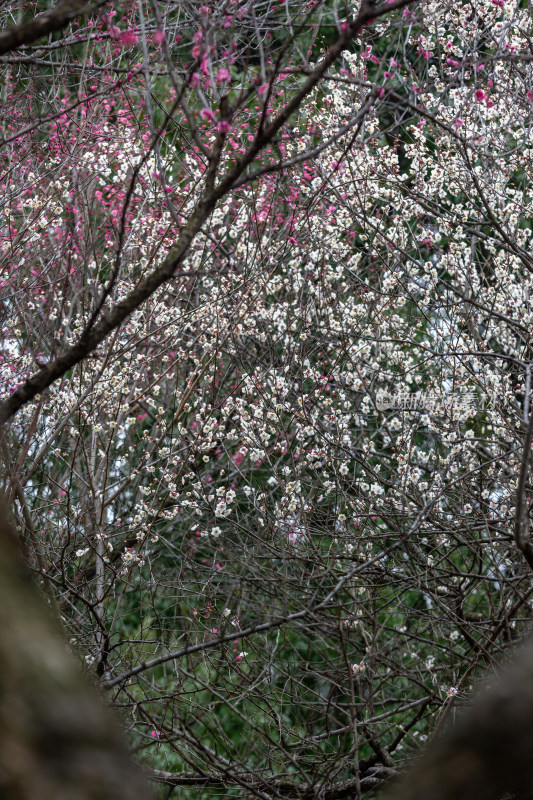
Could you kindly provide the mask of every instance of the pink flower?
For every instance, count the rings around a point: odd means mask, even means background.
[[[479,102],[481,102],[486,96],[483,90],[478,90],[475,92],[476,100]]]
[[[204,108],[200,111],[200,115],[203,120],[207,122],[211,122],[214,121],[214,116],[213,112],[209,109],[208,108]]]
[[[245,455],[240,449],[233,457],[233,459],[234,463],[238,466],[241,464],[244,459],[244,455]]]
[[[269,86],[269,84],[267,83],[265,83],[258,87],[258,94],[261,96],[268,90]]]
[[[166,38],[165,32],[163,30],[159,29],[154,32],[153,39],[153,41],[157,44],[161,44],[165,42]]]
[[[118,41],[125,46],[131,46],[137,44],[138,40],[138,35],[132,30],[126,30],[122,31],[118,37]]]
[[[151,731],[151,736],[154,738],[159,738],[161,732],[155,729]]]
[[[217,75],[217,81],[220,82],[224,82],[229,80],[230,79],[230,75],[229,70],[225,68],[222,68],[218,70]]]
[[[226,134],[231,130],[231,126],[229,122],[224,120],[223,120],[218,123],[217,128],[218,132],[225,134]]]

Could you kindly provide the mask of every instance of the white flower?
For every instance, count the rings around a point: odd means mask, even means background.
[[[455,696],[459,693],[457,688],[452,686],[453,687],[449,687],[446,691],[446,695],[450,698]]]
[[[358,674],[363,671],[366,667],[365,663],[366,662],[362,661],[358,664],[353,664],[352,666],[352,670],[354,674]]]
[[[87,548],[78,549],[75,554],[77,558],[84,556],[89,550],[88,546]]]
[[[212,528],[211,532],[211,536],[216,537],[220,536],[222,531],[221,531],[220,527],[216,526]]]

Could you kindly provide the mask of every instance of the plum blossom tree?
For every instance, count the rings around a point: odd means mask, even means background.
[[[113,5],[71,23],[45,42],[30,40],[2,58],[5,68],[2,152],[3,220],[0,229],[3,342],[1,356],[6,488],[16,510],[27,557],[82,661],[122,715],[133,748],[165,795],[338,798],[372,793],[416,755],[423,742],[451,720],[481,669],[500,664],[510,643],[527,632],[533,592],[530,575],[531,323],[531,13],[521,0],[367,4],[248,2],[153,3]],[[18,7],[4,4],[5,25]]]

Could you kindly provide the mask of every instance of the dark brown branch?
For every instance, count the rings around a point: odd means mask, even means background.
[[[189,654],[213,648],[230,641],[237,639],[241,640],[249,636],[279,627],[312,615],[328,606],[346,583],[357,574],[364,571],[373,564],[380,561],[398,545],[394,545],[375,557],[355,566],[348,572],[343,575],[322,602],[313,607],[303,609],[295,613],[241,630],[236,630],[217,638],[184,648],[178,651],[172,652],[142,663],[114,678],[102,683],[103,688],[109,689],[135,675],[172,660],[179,659]]]
[[[529,538],[529,509],[525,498],[527,479],[533,435],[533,413],[531,413],[527,426],[519,479],[516,492],[514,534],[516,544],[523,554],[530,568],[533,569],[533,544]]]
[[[0,55],[11,52],[20,46],[29,44],[51,33],[61,30],[67,26],[69,22],[80,16],[89,16],[95,13],[108,0],[99,0],[95,3],[88,4],[82,0],[66,0],[57,6],[37,16],[33,19],[0,32]]]
[[[308,787],[285,781],[267,778],[262,779],[251,773],[243,776],[251,787],[270,790],[280,797],[302,800],[314,800],[318,797],[328,800],[340,800],[353,797],[356,785],[356,779],[354,778],[319,787],[313,786]],[[155,770],[147,775],[155,782],[175,787],[186,786],[214,786],[220,789],[228,786],[228,778],[224,775],[210,775],[204,776],[191,773],[174,773]],[[396,775],[396,771],[390,767],[376,766],[364,770],[360,782],[360,787],[364,790],[376,789]]]

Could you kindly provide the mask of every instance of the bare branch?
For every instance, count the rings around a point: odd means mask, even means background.
[[[106,0],[99,0],[95,3],[88,4],[82,0],[66,0],[57,6],[39,15],[32,20],[10,28],[0,32],[0,54],[8,53],[23,45],[30,44],[46,35],[63,29],[73,20],[82,16],[91,16],[108,1]]]

